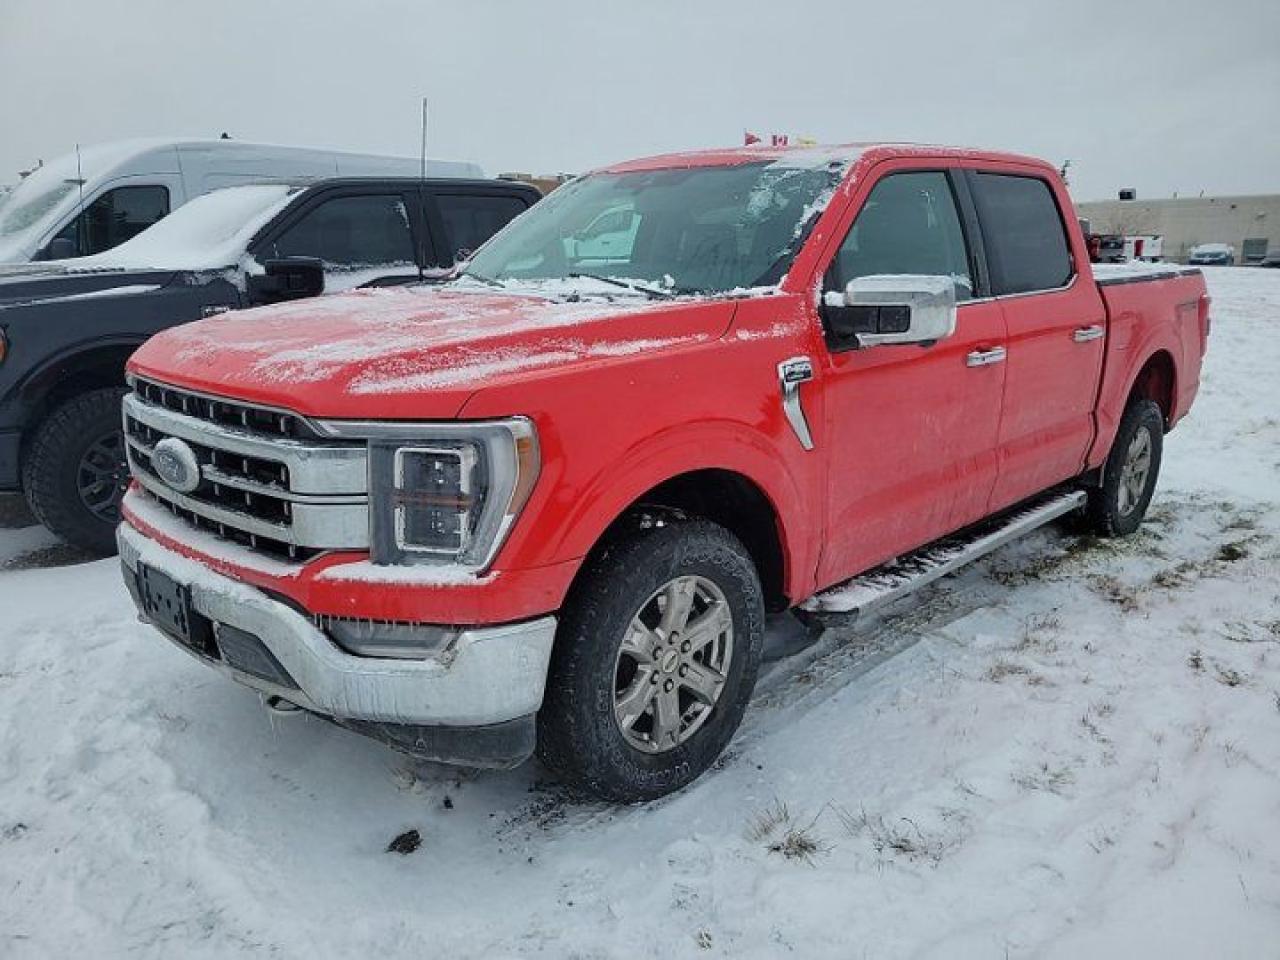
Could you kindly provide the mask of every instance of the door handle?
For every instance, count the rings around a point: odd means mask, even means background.
[[[1099,324],[1092,325],[1078,328],[1073,332],[1072,337],[1073,341],[1077,343],[1083,343],[1098,339],[1104,336],[1105,332],[1105,328]]]
[[[998,346],[984,350],[976,350],[968,354],[966,358],[966,366],[971,367],[979,367],[1004,362],[1007,356],[1006,347]]]
[[[778,364],[777,369],[784,413],[803,449],[807,451],[812,450],[814,446],[809,426],[800,400],[800,385],[813,379],[814,373],[811,359],[806,356],[798,356],[785,360]]]

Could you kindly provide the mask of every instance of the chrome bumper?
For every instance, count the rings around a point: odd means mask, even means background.
[[[489,725],[531,716],[541,707],[556,622],[551,616],[516,624],[466,630],[436,658],[421,660],[366,658],[346,653],[300,613],[255,588],[222,575],[163,546],[123,522],[116,535],[126,580],[132,588],[139,561],[161,572],[189,590],[193,610],[212,622],[215,637],[220,626],[251,635],[261,642],[288,675],[279,683],[236,669],[224,660],[206,657],[180,643],[180,648],[239,682],[267,694],[278,696],[310,711],[337,719],[408,725],[466,727]]]

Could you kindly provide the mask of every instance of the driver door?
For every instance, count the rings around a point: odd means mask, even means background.
[[[823,380],[825,427],[827,509],[826,539],[817,579],[821,589],[980,519],[986,514],[997,474],[997,444],[1004,383],[1004,364],[997,359],[1007,337],[1000,305],[981,299],[985,284],[969,246],[974,218],[961,215],[969,206],[964,182],[947,171],[896,165],[866,193],[854,220],[824,273],[824,303],[855,277],[875,275],[950,275],[955,281],[958,308],[955,334],[935,343],[837,348],[829,335]]]

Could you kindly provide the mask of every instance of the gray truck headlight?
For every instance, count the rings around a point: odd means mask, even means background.
[[[370,440],[370,473],[372,561],[376,564],[451,564],[479,570],[488,567],[530,494],[540,467],[539,452],[533,423],[520,417],[501,421],[439,424],[423,428],[422,437]]]

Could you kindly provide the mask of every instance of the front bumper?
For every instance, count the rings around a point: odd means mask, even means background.
[[[161,572],[187,591],[194,614],[208,623],[210,639],[203,651],[179,642],[180,648],[245,685],[331,719],[424,758],[496,766],[512,765],[532,750],[533,716],[541,705],[555,628],[555,617],[547,616],[521,623],[467,629],[439,656],[422,660],[355,657],[337,646],[303,614],[256,588],[215,572],[123,524],[117,530],[124,577],[144,620],[152,622],[144,613],[137,581],[139,563]]]

